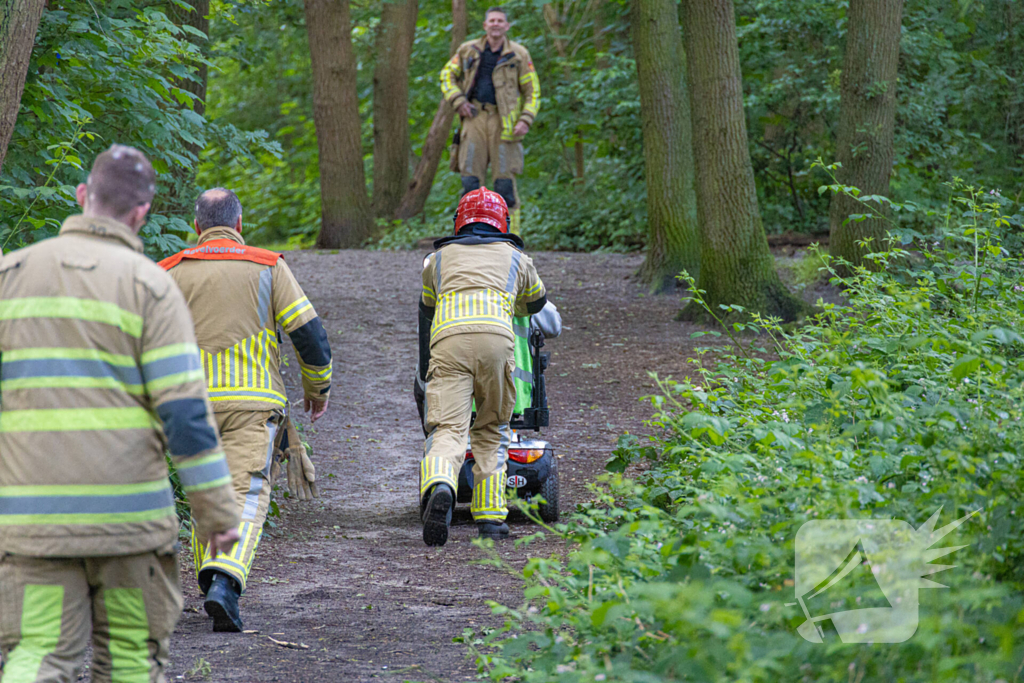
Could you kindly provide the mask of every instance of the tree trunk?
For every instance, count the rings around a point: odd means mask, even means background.
[[[418,5],[417,0],[384,0],[376,40],[376,62],[373,78],[373,121],[374,143],[373,186],[373,210],[378,217],[390,218],[394,216],[408,184],[410,154],[411,150],[408,117],[409,67],[416,24]]]
[[[422,212],[432,187],[439,162],[447,143],[455,113],[451,106],[442,97],[423,145],[421,155],[412,178],[395,215],[399,219],[408,219]],[[465,40],[467,32],[467,16],[465,0],[452,0],[452,30],[449,56],[453,55],[461,43]]]
[[[683,269],[698,278],[700,261],[700,242],[697,230],[697,207],[690,102],[686,81],[686,58],[683,48],[675,0],[633,0],[633,37],[640,95],[648,213],[648,234],[647,255],[640,271],[641,279],[657,292],[673,286],[675,276]]]
[[[0,170],[4,160],[14,130],[37,28],[44,8],[44,0],[4,0],[4,5],[0,12]]]
[[[186,149],[196,159],[196,163],[186,167],[173,166],[171,173],[174,180],[158,199],[159,208],[162,213],[180,217],[188,224],[192,220],[196,195],[196,177],[201,147],[195,143],[182,141]],[[183,8],[173,2],[168,3],[168,16],[179,27],[187,26],[197,29],[208,37],[203,38],[186,31],[181,38],[198,47],[204,57],[209,57],[209,24],[210,0],[187,0],[191,10]],[[200,116],[205,116],[208,75],[207,65],[202,60],[188,64],[195,72],[196,80],[177,78],[173,81],[177,87],[189,93],[195,98],[191,106],[181,105],[182,109],[190,108]]]
[[[170,4],[170,17],[177,26],[187,26],[197,29],[208,37],[202,38],[191,33],[185,33],[183,37],[188,42],[199,47],[204,57],[209,57],[209,26],[210,0],[187,0],[188,4],[192,7],[192,11],[188,11],[173,3]],[[189,65],[196,69],[196,76],[198,80],[180,79],[177,83],[178,87],[193,95],[196,99],[193,106],[193,111],[201,116],[205,115],[206,105],[205,105],[208,77],[208,69],[206,64],[202,62],[197,62]]]
[[[840,114],[837,135],[837,159],[842,165],[836,178],[842,184],[855,186],[861,190],[861,195],[888,195],[894,156],[894,134],[898,64],[903,0],[850,0],[846,46],[840,84]],[[850,214],[871,214],[871,208],[849,197],[835,194],[830,205],[830,249],[832,257],[843,258],[854,266],[874,265],[864,261],[865,254],[879,249],[886,236],[886,221],[880,217],[857,222],[849,220]],[[872,239],[870,247],[861,247],[857,241]],[[873,209],[884,210],[876,203],[871,203]]]
[[[366,191],[357,87],[357,67],[351,37],[349,0],[305,0],[305,11],[313,80],[313,109],[318,141],[322,210],[322,227],[317,239],[317,246],[321,248],[348,248],[360,246],[373,230],[373,220]]]
[[[555,49],[562,62],[564,76],[567,84],[572,81],[572,74],[568,60],[568,47],[567,42],[563,36],[565,28],[558,11],[552,3],[543,4],[542,13],[546,24],[552,35]],[[581,129],[577,129],[573,140],[575,169],[574,183],[582,184],[585,179],[585,152]]]
[[[792,321],[806,306],[788,291],[778,277],[761,221],[748,144],[733,0],[683,0],[687,61],[692,103],[695,161],[698,169],[696,188],[701,239],[701,268],[697,286],[706,292],[705,299],[717,316],[722,314],[719,305],[739,305],[749,313],[758,312]],[[683,318],[702,319],[706,315],[695,303],[683,310]]]

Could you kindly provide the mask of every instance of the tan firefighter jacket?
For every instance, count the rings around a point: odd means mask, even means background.
[[[473,332],[487,332],[501,334],[514,341],[513,315],[529,315],[540,311],[546,302],[546,290],[530,258],[521,250],[522,242],[515,234],[487,237],[464,234],[439,240],[435,244],[438,250],[431,254],[422,274],[421,312],[431,321],[429,343],[431,347],[439,340],[454,334]]]
[[[78,557],[138,554],[174,546],[179,527],[164,451],[168,448],[189,501],[200,538],[235,527],[238,520],[230,476],[207,400],[191,319],[184,300],[169,276],[142,254],[143,244],[127,227],[111,219],[73,215],[65,221],[59,235],[0,258],[0,553],[47,557]]]
[[[209,395],[215,412],[283,409],[288,401],[280,371],[279,326],[290,336],[296,350],[305,398],[322,401],[328,397],[331,384],[332,360],[326,333],[314,309],[280,254],[245,245],[242,236],[232,227],[217,227],[204,230],[196,246],[160,262],[181,289],[192,313]]]
[[[531,126],[538,113],[540,102],[540,85],[532,60],[526,48],[506,37],[499,60],[492,73],[492,77],[498,109],[502,122],[502,140],[509,142],[516,140],[512,130],[520,120]],[[463,43],[441,71],[440,79],[443,96],[456,110],[465,102],[475,83],[477,73],[487,36]]]

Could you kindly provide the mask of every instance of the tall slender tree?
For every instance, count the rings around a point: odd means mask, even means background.
[[[350,9],[348,0],[305,0],[305,12],[313,80],[313,109],[318,141],[322,210],[322,227],[317,239],[317,246],[323,248],[357,247],[370,235],[373,225],[370,204],[366,193],[357,87],[357,67],[351,37]]]
[[[210,0],[186,0],[188,6],[184,7],[174,2],[168,3],[168,15],[174,23],[184,30],[183,39],[196,46],[204,59],[196,60],[189,65],[194,69],[193,78],[176,78],[174,84],[194,97],[191,104],[181,104],[182,108],[189,108],[201,117],[205,115],[208,78],[208,68],[204,60],[209,56],[209,24]],[[158,200],[160,211],[165,214],[177,215],[187,222],[191,221],[196,193],[195,183],[199,156],[202,150],[201,145],[186,141],[185,146],[196,162],[185,167],[176,166],[171,169],[174,182],[170,183],[169,191],[162,193]],[[197,36],[196,31],[203,33]]]
[[[778,277],[761,220],[748,144],[733,0],[683,0],[684,30],[693,117],[694,145],[697,175],[698,220],[701,232],[701,266],[698,287],[706,291],[706,299],[714,310],[720,305],[740,305],[748,311],[778,316],[785,320],[795,319],[805,306],[789,292]],[[692,304],[683,312],[686,318],[701,318],[704,314]]]
[[[640,96],[648,212],[648,235],[647,254],[640,272],[642,279],[658,292],[673,285],[675,276],[683,269],[695,277],[699,275],[700,258],[690,101],[686,80],[686,63],[675,0],[633,0],[632,30]]]
[[[210,0],[185,0],[190,8],[185,8],[173,2],[169,6],[171,19],[180,27],[188,27],[204,34],[200,36],[191,31],[185,31],[184,39],[197,46],[204,57],[209,57],[209,26]],[[195,80],[183,78],[177,83],[180,88],[196,97],[192,109],[201,116],[205,114],[206,107],[205,103],[208,79],[208,67],[203,61],[196,61],[191,66],[196,69]]]
[[[894,136],[897,81],[903,0],[850,0],[844,61],[840,82],[840,112],[837,136],[837,159],[842,166],[837,173],[838,182],[858,187],[863,195],[888,196],[894,157]],[[858,222],[849,219],[850,214],[868,214],[868,208],[856,200],[844,195],[835,195],[830,204],[830,250],[833,257],[841,257],[855,266],[872,265],[864,260],[866,253],[877,248],[886,235],[885,219],[875,217]],[[872,239],[872,245],[866,249],[857,242]],[[884,207],[874,204],[874,208],[884,212]]]
[[[417,0],[384,0],[375,44],[376,52],[376,63],[373,76],[373,116],[374,148],[373,181],[373,209],[377,216],[390,218],[394,216],[408,184],[411,147],[408,120],[409,67],[415,31],[418,8]]]
[[[398,219],[408,219],[422,212],[432,187],[439,162],[447,142],[454,118],[454,111],[446,100],[440,97],[437,109],[423,145],[422,151],[411,180],[396,213]],[[452,24],[449,56],[453,55],[461,43],[467,38],[467,13],[465,0],[452,0]]]
[[[572,83],[573,75],[569,60],[569,47],[562,13],[555,3],[550,3],[543,4],[542,11],[543,17],[552,37],[554,47],[559,59],[561,60],[564,79],[567,86]],[[573,141],[575,176],[574,181],[581,184],[585,178],[585,150],[581,130],[577,128]],[[558,4],[566,8],[574,4],[573,0]]]
[[[44,0],[5,0],[0,8],[0,170],[4,160],[14,130],[35,37],[44,7]]]

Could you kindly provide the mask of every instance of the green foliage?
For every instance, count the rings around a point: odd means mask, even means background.
[[[910,0],[904,4],[897,97],[896,160],[892,182],[893,198],[902,202],[914,197],[933,210],[941,210],[943,198],[933,198],[932,189],[951,176],[972,174],[1020,202],[1021,170],[1024,165],[1024,97],[1018,73],[1024,46],[1024,16],[1011,0],[948,3],[931,0]],[[751,153],[765,225],[768,232],[828,232],[828,201],[816,192],[824,177],[811,171],[814,158],[835,158],[834,131],[839,116],[839,86],[846,27],[846,4],[803,0],[781,3],[764,0],[740,0],[736,2]]]
[[[201,149],[213,140],[246,152],[265,148],[260,133],[239,133],[233,126],[210,125],[192,110],[193,98],[181,85],[196,78],[194,65],[203,59],[198,49],[184,38],[195,29],[176,27],[159,4],[140,8],[126,0],[97,3],[71,0],[44,12],[34,47],[16,127],[0,180],[0,241],[8,248],[25,245],[55,234],[65,216],[77,212],[73,187],[83,180],[94,156],[114,142],[136,146],[148,156],[159,175],[158,193],[153,206],[151,221],[142,233],[149,255],[158,257],[183,247],[195,194],[191,174],[198,159],[192,149]]]
[[[549,530],[578,545],[565,559],[532,559],[522,572],[527,584],[524,607],[493,606],[506,625],[493,633],[466,633],[481,670],[493,680],[548,681],[770,681],[774,680],[1013,681],[1024,653],[1024,536],[1016,514],[1022,495],[1024,342],[1018,332],[1024,324],[1020,262],[1004,245],[1008,201],[996,194],[956,184],[944,213],[926,216],[932,230],[909,250],[893,244],[872,256],[883,268],[839,280],[827,255],[819,255],[821,267],[846,288],[849,307],[823,306],[814,321],[789,332],[770,319],[726,327],[729,343],[714,347],[719,363],[708,363],[706,348],[692,360],[692,379],[658,380],[659,392],[650,398],[656,435],[646,444],[625,436],[608,465],[614,473],[643,461],[637,480],[606,474],[569,523]],[[803,523],[813,519],[894,518],[919,526],[940,507],[943,524],[972,510],[979,514],[940,546],[969,546],[949,558],[958,566],[934,577],[950,589],[921,591],[920,628],[907,643],[885,645],[810,644],[794,632],[805,616],[793,603],[794,538]],[[835,610],[856,608],[855,595],[838,585],[829,596]],[[753,340],[738,333],[761,332]]]

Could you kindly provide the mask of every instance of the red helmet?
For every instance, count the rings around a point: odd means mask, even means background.
[[[500,194],[483,187],[469,192],[463,196],[459,203],[455,219],[455,235],[463,226],[476,222],[483,223],[494,227],[503,233],[507,233],[509,225],[509,212],[505,201]]]

